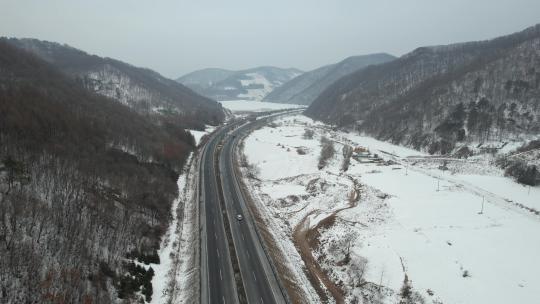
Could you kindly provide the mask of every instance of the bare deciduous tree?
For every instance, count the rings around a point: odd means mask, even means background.
[[[319,158],[318,166],[319,170],[323,169],[328,163],[329,160],[333,157],[335,153],[335,149],[332,141],[327,138],[323,136],[320,141],[322,146]]]

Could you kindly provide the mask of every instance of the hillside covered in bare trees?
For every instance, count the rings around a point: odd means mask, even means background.
[[[269,102],[309,105],[328,87],[340,78],[362,69],[370,65],[381,64],[395,59],[394,56],[384,53],[372,54],[349,57],[337,63],[327,65],[305,73],[292,79],[283,85],[270,92],[263,100]]]
[[[153,295],[150,282],[153,272],[126,261],[156,262],[159,240],[169,221],[171,204],[177,193],[177,177],[190,152],[194,149],[194,138],[184,130],[182,122],[164,118],[156,121],[153,116],[143,115],[114,100],[88,91],[78,81],[67,76],[52,65],[2,39],[0,43],[0,219],[0,296],[3,303],[113,303],[119,298],[130,298],[139,292],[148,300]]]
[[[520,32],[491,40],[430,47],[422,47],[393,61],[361,70],[339,80],[323,92],[306,111],[307,116],[336,125],[361,131],[381,139],[435,153],[448,154],[480,144],[492,142],[502,142],[512,138],[523,138],[540,132],[540,106],[540,24]]]
[[[136,67],[118,60],[91,55],[68,45],[34,39],[12,39],[5,39],[10,43],[34,54],[53,65],[61,71],[90,91],[108,97],[128,106],[143,115],[157,117],[165,117],[177,121],[187,128],[194,129],[203,129],[205,124],[215,125],[224,119],[223,111],[219,103],[197,94],[190,89],[175,81],[164,77],[152,70]]]

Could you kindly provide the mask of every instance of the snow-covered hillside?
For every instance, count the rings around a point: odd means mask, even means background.
[[[83,51],[61,44],[33,39],[8,39],[9,43],[31,52],[56,67],[63,73],[74,79],[90,91],[116,100],[142,114],[146,115],[151,114],[157,117],[173,115],[178,117],[174,120],[185,127],[200,128],[205,124],[215,125],[222,121],[224,117],[223,109],[214,101],[197,94],[190,89],[175,81],[164,77],[154,71],[145,68],[141,68],[110,58],[104,58],[89,54]]]
[[[260,101],[271,92],[285,83],[303,73],[295,68],[286,69],[271,67],[259,67],[240,71],[227,71],[226,75],[223,70],[215,69],[207,69],[193,72],[182,77],[177,80],[202,95],[217,100],[236,100],[241,99],[255,101]]]
[[[248,93],[239,94],[238,97],[243,98],[250,100],[261,100],[276,87],[281,86],[283,83],[279,81],[271,82],[263,75],[259,73],[247,73],[246,76],[247,79],[242,79],[240,80],[242,87],[246,89]]]
[[[307,268],[307,274],[322,284],[314,287],[321,298],[337,299],[349,303],[400,303],[404,301],[432,303],[539,303],[540,246],[537,235],[540,230],[540,187],[525,187],[502,175],[504,171],[493,165],[493,157],[479,156],[464,160],[429,157],[420,152],[351,133],[336,132],[303,116],[293,116],[277,120],[273,125],[255,131],[245,140],[244,151],[249,165],[244,169],[250,186],[262,212],[273,225],[281,247],[289,250],[289,258],[300,274]],[[335,152],[319,170],[322,145],[328,147],[330,141]],[[343,170],[348,149],[356,147],[347,170]]]
[[[155,112],[164,111],[170,111],[182,114],[181,109],[177,109],[169,106],[162,100],[152,100],[160,98],[155,98],[155,93],[137,83],[127,75],[115,67],[105,63],[104,65],[96,69],[88,71],[84,78],[85,86],[94,92],[107,97],[118,100],[122,104],[136,108],[149,104],[153,105],[150,110]],[[155,101],[152,103],[149,101]]]

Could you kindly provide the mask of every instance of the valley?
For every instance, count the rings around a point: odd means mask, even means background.
[[[0,99],[0,303],[89,304],[473,304],[540,303],[540,83],[540,25],[534,13],[540,6],[526,1],[478,3],[459,1],[444,4],[421,0],[416,4],[340,2],[278,1],[270,3],[236,0],[230,3],[151,3],[58,1],[33,3],[7,0],[0,9]]]

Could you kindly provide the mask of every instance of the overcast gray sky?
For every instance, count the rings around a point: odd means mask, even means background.
[[[540,0],[532,0],[317,0],[204,0],[178,1],[166,0],[142,1],[130,0],[0,0],[0,35],[12,37],[29,37],[66,43],[91,53],[114,58],[156,70],[166,76],[175,78],[193,70],[209,67],[240,69],[264,65],[298,68],[308,70],[341,60],[347,56],[381,52],[402,55],[420,46],[485,39],[518,31],[540,22]]]

